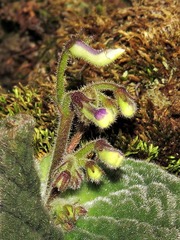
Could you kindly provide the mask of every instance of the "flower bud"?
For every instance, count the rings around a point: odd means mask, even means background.
[[[103,129],[109,127],[115,120],[116,114],[115,116],[114,112],[107,108],[101,108],[85,107],[82,109],[82,113],[84,113],[85,117],[94,123],[94,124]]]
[[[88,103],[92,100],[90,99],[83,93],[79,91],[76,91],[71,94],[71,98],[73,105],[74,105],[79,108],[81,109],[83,108],[83,104],[86,103]]]
[[[126,90],[126,89],[122,87],[120,88],[116,91],[115,90],[115,94],[117,101],[118,105],[123,116],[129,118],[133,117],[137,109],[136,104],[133,99],[130,95]]]
[[[63,211],[64,209],[65,214],[68,218],[69,219],[74,219],[74,214],[75,216],[74,212],[74,208],[73,205],[69,204],[67,204],[63,206]]]
[[[59,191],[63,192],[64,191],[67,189],[70,182],[71,176],[70,172],[68,170],[64,170],[66,171],[62,171],[59,175],[58,174],[53,183],[53,187],[57,187]]]
[[[53,183],[53,187],[57,187],[59,191],[65,191],[67,188],[76,189],[80,188],[80,186],[83,180],[84,176],[84,174],[82,170],[80,165],[78,163],[78,159],[72,154],[68,154],[66,155],[65,155],[63,160],[64,160],[61,164],[56,170],[54,179],[55,179]]]
[[[93,182],[99,183],[103,175],[103,171],[102,170],[94,161],[91,160],[87,162],[85,168],[86,166],[86,173],[88,180],[92,181]]]
[[[103,162],[110,168],[115,169],[119,168],[122,164],[124,159],[124,156],[120,150],[114,148],[108,143],[104,140],[98,140],[95,146],[96,151],[97,149],[98,158]]]
[[[76,41],[70,48],[69,50],[71,54],[75,57],[81,58],[86,61],[98,67],[104,66],[109,64],[111,63],[121,56],[125,51],[124,49],[119,48],[115,49],[99,50],[94,49],[85,43],[81,41]]]
[[[94,114],[95,120],[94,118],[94,123],[99,126],[99,127],[103,129],[108,127],[115,121],[116,115],[115,116],[114,112],[107,108],[101,108],[96,110],[95,110]]]
[[[81,216],[85,216],[87,214],[87,210],[83,207],[82,206],[78,206],[76,207],[75,208],[75,216],[79,216],[77,217]]]
[[[56,225],[60,224],[64,230],[72,230],[75,226],[76,222],[79,218],[80,217],[86,215],[87,211],[84,207],[73,201],[73,199],[59,198],[55,198],[50,202],[50,206],[51,215],[53,218]]]
[[[81,117],[85,117],[85,119],[87,119],[92,122],[99,127],[103,129],[108,127],[114,122],[116,117],[116,113],[115,109],[111,107],[103,108],[98,108],[91,103],[92,100],[85,96],[85,94],[79,91],[78,91],[71,93],[71,97],[73,105],[77,108],[78,112],[78,115],[79,113]],[[83,118],[82,119],[85,121]]]
[[[111,168],[115,169],[119,168],[122,164],[124,157],[122,153],[120,151],[111,149],[107,150],[108,149],[104,150],[103,150],[98,153],[98,155],[99,159],[109,166]]]
[[[82,170],[80,169],[74,169],[74,171],[72,171],[72,175],[71,180],[69,186],[70,188],[75,190],[76,189],[80,188],[82,182],[84,178],[84,174]]]

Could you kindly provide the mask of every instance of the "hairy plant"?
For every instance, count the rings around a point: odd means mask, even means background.
[[[56,94],[56,108],[59,115],[59,120],[56,139],[53,151],[43,158],[40,162],[36,161],[33,167],[32,146],[32,120],[25,116],[18,116],[14,118],[9,118],[2,123],[1,134],[2,181],[3,195],[2,199],[4,224],[3,225],[3,239],[18,239],[62,239],[62,232],[60,228],[73,231],[64,235],[68,239],[109,239],[130,238],[139,239],[149,236],[155,239],[165,233],[167,238],[176,239],[177,234],[178,218],[174,211],[178,210],[178,194],[177,189],[178,179],[167,174],[153,165],[137,162],[133,160],[125,160],[125,156],[120,150],[115,148],[104,138],[94,139],[84,143],[81,139],[86,127],[93,124],[102,130],[110,127],[116,120],[119,115],[125,118],[132,118],[136,112],[136,103],[124,87],[112,82],[103,82],[86,85],[77,90],[67,91],[65,87],[65,72],[70,56],[81,58],[85,61],[98,67],[106,66],[121,56],[124,52],[122,48],[102,50],[95,50],[77,38],[72,38],[66,45],[63,50],[58,64]],[[60,225],[59,229],[55,228],[53,224]],[[38,172],[39,179],[35,170],[35,165]],[[169,223],[170,230],[166,230]],[[148,146],[143,145],[146,151]],[[18,233],[18,228],[23,229]],[[150,155],[154,150],[150,149]],[[77,222],[78,227],[74,228]]]

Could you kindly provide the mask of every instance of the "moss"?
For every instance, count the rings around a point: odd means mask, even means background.
[[[26,82],[28,82],[28,87],[38,92],[38,97],[35,101],[42,103],[41,118],[35,117],[37,121],[37,131],[41,137],[35,140],[37,152],[41,153],[48,151],[53,140],[54,131],[56,123],[56,116],[51,104],[54,95],[53,91],[55,71],[56,67],[55,53],[61,51],[63,44],[69,40],[69,36],[73,34],[79,33],[82,40],[85,39],[91,42],[91,46],[99,49],[113,46],[125,48],[126,54],[120,59],[115,62],[113,68],[109,67],[102,69],[97,69],[88,65],[84,65],[83,61],[69,62],[69,66],[66,73],[66,77],[68,89],[77,89],[85,83],[98,81],[102,78],[108,81],[112,79],[116,82],[125,85],[132,94],[138,103],[138,112],[133,120],[118,119],[114,125],[112,130],[107,130],[106,135],[111,142],[114,143],[124,151],[128,151],[128,147],[136,136],[142,141],[149,145],[152,144],[159,147],[159,153],[156,162],[161,165],[166,167],[171,166],[171,161],[169,156],[173,156],[176,163],[179,158],[179,131],[180,127],[179,123],[180,109],[178,97],[179,59],[178,41],[179,37],[179,9],[177,0],[153,1],[146,0],[140,1],[133,0],[129,1],[95,1],[91,2],[87,1],[77,1],[67,0],[57,1],[50,1],[42,7],[48,15],[41,12],[41,23],[45,22],[49,19],[48,24],[43,25],[44,37],[41,42],[34,40],[38,50],[31,54],[30,61],[33,67],[30,72],[28,65],[22,65],[22,60],[19,64],[19,69],[23,69],[23,74],[26,73]],[[7,108],[12,107],[18,110],[18,103],[13,105],[14,98],[14,94],[5,93],[1,95],[1,117],[4,117],[8,112]],[[86,138],[92,136],[95,138],[102,134],[93,127],[87,130]],[[4,10],[3,17],[4,19],[8,18],[9,12]],[[16,83],[20,81],[23,82],[19,75],[15,75]],[[12,22],[15,16],[13,8],[9,8],[11,10]],[[33,57],[35,53],[39,56],[35,62]],[[9,49],[11,53],[12,43]],[[13,37],[13,42],[17,39]],[[27,106],[31,108],[32,113],[32,106]],[[46,15],[46,19],[42,18]]]
[[[40,156],[45,153],[49,152],[51,148],[54,139],[56,122],[56,118],[55,109],[52,103],[50,95],[46,95],[47,89],[41,87],[40,91],[38,87],[34,88],[30,86],[22,86],[20,83],[18,86],[14,86],[11,93],[7,94],[3,93],[0,98],[0,117],[3,118],[8,115],[9,116],[13,116],[19,113],[24,113],[32,115],[36,121],[36,125],[34,129],[34,146],[36,156]]]

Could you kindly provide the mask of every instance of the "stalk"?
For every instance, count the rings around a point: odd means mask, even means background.
[[[94,147],[97,141],[98,140],[94,140],[94,141],[89,142],[85,145],[73,155],[75,156],[79,159],[83,158],[83,157],[88,155],[91,151],[94,151]]]
[[[68,117],[63,115],[61,117],[60,125],[59,125],[57,133],[56,141],[54,151],[53,159],[50,172],[50,174],[51,176],[53,172],[57,167],[62,162],[63,156],[66,152],[67,144],[69,136],[69,133],[71,128],[72,122],[74,115],[73,113],[70,113]]]
[[[57,95],[57,99],[58,105],[61,103],[65,93],[64,76],[65,71],[67,66],[69,55],[69,54],[68,50],[65,49],[62,53],[58,64],[57,77],[57,83],[56,87]]]
[[[99,83],[94,83],[90,85],[84,87],[84,90],[87,91],[92,88],[93,88],[100,91],[105,91],[107,90],[114,91],[121,87],[123,88],[125,88],[115,83],[107,82],[101,82]]]
[[[69,56],[68,50],[64,49],[62,53],[58,64],[57,77],[56,91],[57,97],[57,107],[59,110],[60,116],[59,127],[58,125],[57,135],[55,143],[52,161],[51,167],[50,168],[49,177],[47,189],[47,201],[49,198],[51,193],[52,187],[51,185],[52,183],[54,172],[58,166],[62,162],[64,154],[66,153],[68,139],[71,128],[74,115],[74,112],[70,110],[70,105],[71,101],[69,95],[65,94],[64,75],[66,69]]]

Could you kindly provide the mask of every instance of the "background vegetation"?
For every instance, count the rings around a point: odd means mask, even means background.
[[[141,0],[124,1],[120,0],[108,1],[104,0],[84,1],[79,0],[9,1],[1,0],[0,7],[1,24],[0,29],[0,59],[1,63],[0,74],[0,115],[2,119],[8,115],[13,115],[20,112],[30,113],[36,120],[34,139],[36,157],[40,157],[50,150],[54,140],[57,118],[54,106],[54,90],[57,60],[63,46],[72,35],[79,34],[82,40],[89,41],[94,48],[121,47],[126,49],[126,54],[112,66],[100,69],[87,65],[82,61],[71,61],[66,73],[68,89],[76,89],[87,82],[101,81],[102,77],[108,81],[112,80],[126,86],[138,103],[138,112],[134,119],[130,120],[124,119],[118,119],[111,130],[106,130],[103,134],[93,127],[86,130],[85,138],[99,137],[105,135],[112,144],[119,148],[129,156],[155,162],[176,175],[180,174],[180,132],[180,110],[179,57],[180,53],[179,42],[180,33],[179,20],[180,9],[178,0],[155,1]]]

